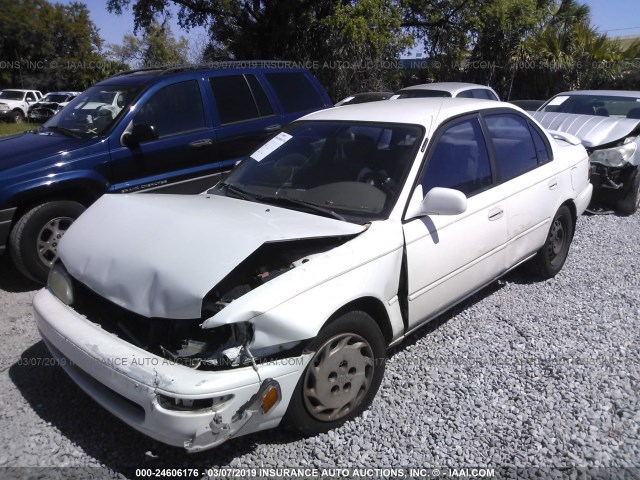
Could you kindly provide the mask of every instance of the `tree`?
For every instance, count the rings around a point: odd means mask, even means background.
[[[42,90],[55,89],[83,89],[103,77],[108,66],[100,52],[102,44],[97,27],[91,22],[86,4],[74,3],[68,5],[52,4],[44,0],[24,0],[17,2],[10,0],[0,0],[0,29],[3,33],[0,39],[0,57],[12,67],[0,73],[0,81],[3,85],[31,87],[37,87]]]
[[[361,0],[352,2],[345,0],[280,0],[262,1],[256,0],[228,1],[198,0],[108,0],[108,9],[119,14],[123,8],[132,5],[136,28],[148,28],[157,16],[165,16],[170,4],[179,5],[178,19],[180,26],[208,25],[211,40],[202,55],[204,61],[231,60],[284,60],[303,62],[314,68],[314,72],[328,88],[330,94],[335,98],[363,89],[388,88],[399,78],[399,73],[390,62],[395,62],[400,52],[410,44],[410,37],[401,29],[401,10],[398,0]],[[372,67],[374,75],[367,75],[363,65]]]
[[[188,55],[189,47],[188,40],[184,37],[176,38],[167,23],[154,22],[145,27],[145,33],[140,37],[130,34],[124,35],[122,44],[110,44],[107,54],[109,58],[127,65],[131,68],[144,68],[160,66],[180,65],[188,63]]]

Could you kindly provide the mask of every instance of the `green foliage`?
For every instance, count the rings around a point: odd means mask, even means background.
[[[69,89],[82,90],[104,76],[104,69],[108,67],[100,53],[102,44],[97,27],[91,22],[86,4],[80,3],[72,3],[68,5],[52,4],[44,0],[0,0],[0,58],[6,68],[0,69],[0,84],[5,88],[23,86],[27,88],[36,87],[42,90]]]
[[[168,25],[154,21],[146,27],[143,35],[139,37],[127,33],[123,38],[122,44],[110,44],[106,55],[115,61],[126,65],[130,68],[144,68],[160,66],[174,66],[188,63],[188,56],[189,46],[188,41],[185,37],[176,38]]]

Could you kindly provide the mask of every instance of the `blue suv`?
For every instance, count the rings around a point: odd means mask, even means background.
[[[125,72],[99,83],[82,93],[61,111],[35,131],[0,139],[0,254],[8,249],[17,268],[33,280],[44,282],[50,267],[57,257],[57,243],[74,220],[103,193],[150,191],[173,193],[199,193],[211,186],[240,159],[292,121],[309,112],[332,106],[331,100],[321,85],[307,70],[284,67],[280,64],[256,63],[249,66],[229,63],[223,68],[186,67],[160,70],[152,69]]]

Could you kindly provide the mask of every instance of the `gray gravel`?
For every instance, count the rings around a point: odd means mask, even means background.
[[[215,450],[191,456],[140,435],[110,415],[81,392],[58,367],[29,364],[51,359],[39,338],[30,309],[33,286],[17,277],[5,258],[0,259],[0,334],[2,340],[0,438],[0,466],[103,466],[117,476],[131,476],[129,468],[184,467],[357,467],[422,466],[456,467],[473,466],[535,466],[640,467],[640,213],[632,217],[590,216],[580,218],[568,262],[558,278],[540,283],[519,269],[410,337],[390,352],[384,382],[371,408],[363,416],[334,431],[312,438],[300,439],[278,430],[233,440]]]

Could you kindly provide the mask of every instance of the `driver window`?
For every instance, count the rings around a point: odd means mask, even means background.
[[[36,101],[35,94],[34,94],[30,92],[28,93],[27,94],[26,99],[30,101]]]
[[[156,92],[141,108],[133,120],[133,125],[145,124],[154,127],[159,138],[190,132],[205,128],[205,121],[201,95],[198,80],[191,80],[167,86]]]
[[[472,118],[455,124],[447,128],[441,135],[432,151],[428,164],[421,182],[425,196],[431,188],[440,187],[456,189],[462,192],[469,197],[490,187],[492,183],[491,168],[486,143],[478,119]]]

